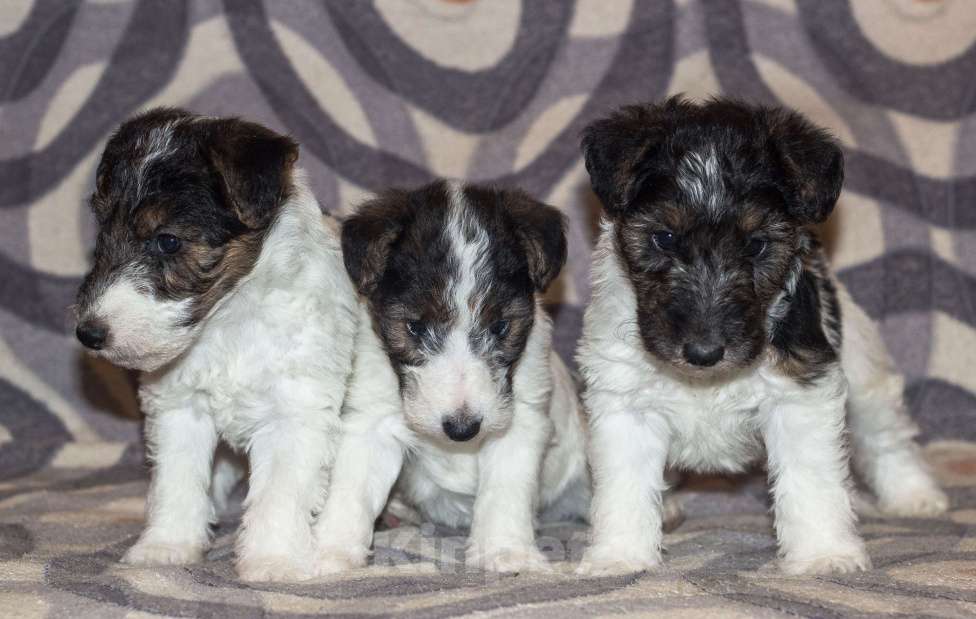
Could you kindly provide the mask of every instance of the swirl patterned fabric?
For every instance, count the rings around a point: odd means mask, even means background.
[[[514,0],[236,1],[8,0],[0,9],[0,616],[300,616],[326,612],[351,615],[448,616],[485,611],[543,617],[664,612],[672,616],[976,615],[976,79],[976,4],[965,0],[747,0],[740,2],[621,0]],[[863,520],[876,569],[865,574],[817,579],[788,578],[777,573],[764,479],[697,480],[689,486],[686,522],[667,537],[668,559],[658,572],[622,578],[580,579],[571,574],[586,537],[585,527],[569,524],[542,529],[540,542],[556,562],[552,574],[502,578],[463,571],[460,533],[428,527],[387,529],[378,534],[372,567],[313,584],[253,586],[236,582],[230,563],[233,522],[222,522],[206,564],[170,569],[121,568],[116,561],[139,532],[147,480],[133,376],[83,356],[73,339],[69,305],[88,263],[94,229],[85,204],[101,145],[116,124],[137,110],[166,103],[213,115],[242,115],[291,134],[303,144],[302,160],[323,207],[340,215],[374,189],[420,183],[440,174],[520,186],[561,209],[571,220],[569,265],[551,293],[559,351],[570,359],[589,289],[588,266],[599,211],[578,153],[578,132],[587,122],[622,103],[658,99],[680,91],[699,98],[718,92],[797,108],[836,133],[847,152],[847,187],[824,233],[834,264],[858,301],[877,319],[907,383],[907,399],[920,426],[930,460],[952,495],[953,512],[937,520]]]

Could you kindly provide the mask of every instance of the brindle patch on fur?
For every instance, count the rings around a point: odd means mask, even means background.
[[[628,106],[584,129],[583,148],[592,186],[615,225],[615,245],[636,295],[638,330],[649,353],[682,370],[690,369],[683,347],[694,342],[718,343],[725,348],[720,368],[748,367],[768,346],[777,352],[781,369],[802,384],[812,384],[836,361],[841,339],[839,309],[819,243],[809,225],[824,220],[835,204],[843,178],[842,155],[831,137],[787,110],[751,106],[728,100],[715,100],[698,105],[675,97],[660,105]],[[659,233],[670,233],[666,249],[656,243]],[[763,247],[756,256],[749,247]]]
[[[825,275],[825,262],[818,244],[813,251],[803,261],[803,269],[796,283],[794,292],[785,300],[789,308],[785,316],[775,323],[770,339],[771,344],[777,353],[777,365],[784,374],[805,385],[813,385],[829,371],[838,361],[841,342],[839,307],[834,286]]]

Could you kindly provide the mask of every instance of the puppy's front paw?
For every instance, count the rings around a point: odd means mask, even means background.
[[[326,547],[318,550],[314,568],[315,576],[321,576],[339,573],[364,567],[366,566],[369,554],[368,548],[353,548]]]
[[[806,575],[810,576],[834,574],[844,574],[871,569],[871,561],[863,547],[859,547],[844,551],[821,555],[810,556],[802,555],[788,555],[781,560],[781,567],[784,572],[791,575]]]
[[[544,572],[552,570],[548,561],[543,553],[533,546],[515,545],[487,546],[473,545],[467,551],[465,565],[469,568],[482,569],[486,571],[511,574],[527,572]]]
[[[949,507],[949,498],[941,489],[933,485],[928,485],[906,490],[895,495],[886,497],[879,502],[879,509],[887,516],[910,518],[922,518],[938,516],[945,513]]]
[[[659,566],[661,562],[660,553],[655,553],[645,556],[635,552],[633,548],[602,545],[593,545],[586,550],[580,564],[576,570],[576,574],[580,576],[609,576],[631,574],[651,570]]]
[[[151,566],[184,565],[202,562],[204,548],[196,544],[163,543],[141,539],[129,549],[121,559],[122,563],[135,566]]]
[[[243,581],[252,582],[298,582],[307,580],[313,577],[314,573],[311,565],[291,557],[278,556],[276,557],[256,557],[237,560],[236,566],[238,574]]]

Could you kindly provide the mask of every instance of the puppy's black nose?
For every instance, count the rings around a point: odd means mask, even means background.
[[[709,367],[713,366],[723,358],[725,350],[723,346],[710,343],[693,343],[686,343],[683,348],[683,353],[686,360],[691,364],[702,367]]]
[[[78,325],[76,329],[76,335],[79,341],[86,347],[93,350],[100,350],[104,347],[108,334],[108,329],[101,323],[92,320],[83,322]]]
[[[456,415],[443,419],[442,427],[446,435],[452,440],[458,442],[465,442],[475,437],[480,430],[481,420],[476,420],[466,415]]]

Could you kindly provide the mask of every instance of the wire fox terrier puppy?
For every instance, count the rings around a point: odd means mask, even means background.
[[[343,267],[338,235],[327,231],[318,205],[295,166],[299,151],[295,142],[258,125],[236,119],[206,118],[173,109],[157,109],[129,120],[109,139],[99,165],[91,205],[99,225],[93,266],[79,290],[77,337],[93,353],[119,365],[142,371],[139,393],[144,412],[147,447],[153,466],[147,506],[147,526],[122,561],[137,565],[187,564],[202,559],[216,509],[242,472],[231,460],[213,457],[219,440],[246,456],[250,466],[249,488],[237,544],[237,570],[247,580],[299,579],[310,575],[313,542],[311,522],[341,430],[339,416],[350,368],[358,314],[357,297]]]
[[[916,431],[902,404],[902,378],[895,374],[876,327],[832,277],[812,224],[824,221],[835,206],[843,180],[843,154],[831,138],[795,113],[718,99],[699,105],[675,98],[662,104],[627,107],[585,128],[582,145],[593,188],[605,208],[593,268],[593,298],[586,312],[578,356],[585,384],[584,403],[589,418],[589,454],[594,482],[591,542],[580,569],[583,573],[620,573],[652,568],[661,562],[661,503],[665,468],[737,472],[763,457],[771,479],[775,525],[784,571],[811,574],[867,569],[871,563],[858,533],[850,491],[846,432],[849,428],[855,467],[878,497],[881,510],[898,515],[933,515],[947,510],[947,499],[927,472],[913,439]]]
[[[440,180],[417,190],[388,192],[365,204],[343,224],[342,241],[346,267],[368,306],[374,330],[361,329],[349,397],[343,413],[343,435],[325,508],[317,526],[321,574],[365,565],[375,524],[396,482],[392,504],[413,513],[412,519],[470,528],[466,564],[492,571],[513,572],[546,567],[546,558],[535,546],[533,522],[538,508],[550,519],[585,516],[589,496],[581,410],[570,372],[551,349],[551,324],[537,297],[559,273],[567,254],[562,215],[522,193]]]

